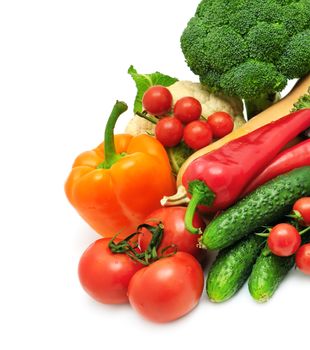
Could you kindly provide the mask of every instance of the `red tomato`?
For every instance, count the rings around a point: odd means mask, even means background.
[[[86,249],[79,262],[78,271],[80,282],[87,293],[96,300],[102,303],[109,304],[119,304],[128,302],[128,298],[127,293],[129,282],[132,277],[143,265],[134,261],[124,254],[115,254],[111,252],[108,246],[110,238],[104,238],[96,241]]]
[[[198,303],[203,290],[204,281],[204,277],[202,269],[198,262],[192,255],[183,252],[179,252],[172,256],[161,259],[148,266],[143,268],[134,275],[129,284],[128,293],[130,303],[135,310],[144,317],[155,322],[168,322],[179,318],[191,311]]]
[[[168,147],[173,147],[177,145],[181,142],[183,135],[183,126],[182,124],[177,118],[173,117],[164,117],[156,124],[155,133],[156,138],[163,146]]]
[[[233,131],[234,125],[233,119],[228,113],[224,112],[215,112],[215,113],[209,116],[207,121],[210,126],[212,130],[213,136],[217,138],[221,138]]]
[[[296,254],[296,264],[299,269],[304,273],[310,275],[310,245],[309,243],[304,245],[299,248]]]
[[[169,90],[165,87],[161,86],[153,86],[148,89],[144,94],[142,101],[144,109],[149,113],[153,115],[161,115],[165,114],[169,112],[172,106],[172,95]]]
[[[212,132],[211,128],[207,122],[199,120],[200,121],[194,121],[186,125],[184,129],[184,142],[191,148],[195,150],[197,150],[202,148],[208,145],[212,142]]]
[[[302,224],[309,226],[310,224],[310,197],[303,197],[296,201],[293,207],[293,210],[298,212],[302,217],[303,219]]]
[[[282,223],[273,227],[268,237],[267,241],[269,248],[273,254],[280,256],[289,256],[295,253],[299,247],[301,243],[301,237],[299,233],[295,227],[289,224]]]
[[[160,221],[164,227],[164,231],[163,238],[158,250],[159,255],[162,249],[173,244],[176,245],[178,251],[186,252],[194,256],[197,260],[203,264],[205,262],[206,254],[206,250],[198,248],[199,235],[191,234],[186,230],[184,220],[186,211],[186,207],[166,207],[153,211],[145,220],[145,224],[154,225]],[[152,235],[147,229],[144,228],[140,231],[142,232],[138,237],[139,248],[143,251],[145,251],[150,242]],[[205,224],[198,214],[195,213],[193,221],[194,227],[205,229]],[[169,249],[165,252],[168,254],[173,250]]]
[[[201,115],[202,111],[202,107],[199,101],[196,99],[192,97],[183,97],[177,101],[174,107],[174,113],[175,117],[179,119],[182,123],[186,124],[188,123],[199,119]]]

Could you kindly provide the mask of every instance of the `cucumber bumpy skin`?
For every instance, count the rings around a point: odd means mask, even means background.
[[[253,232],[257,229],[262,226],[273,224],[291,211],[293,205],[297,199],[306,196],[310,196],[310,166],[307,166],[295,169],[270,181],[263,185],[218,216],[207,226],[202,236],[201,243],[203,247],[212,250],[222,249],[229,246],[243,237]]]
[[[254,266],[248,282],[249,291],[252,297],[258,302],[262,303],[268,301],[272,297],[282,281],[293,267],[295,263],[295,255],[287,257],[280,257],[272,254],[266,246],[266,247],[258,258]],[[308,233],[302,236],[302,244],[310,243],[310,234]]]
[[[250,274],[253,266],[262,249],[263,249],[265,240],[261,237],[254,235],[252,235],[230,247],[220,251],[209,272],[206,285],[206,289],[208,296],[211,301],[219,303],[228,300],[235,294],[236,294],[246,281]]]
[[[252,297],[257,301],[261,303],[268,301],[276,291],[281,282],[285,277],[294,265],[295,261],[295,256],[283,257],[277,256],[269,252],[268,256],[265,249],[258,258],[254,266],[248,282],[249,291]]]

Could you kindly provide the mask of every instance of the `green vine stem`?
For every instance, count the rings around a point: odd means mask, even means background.
[[[158,119],[155,117],[146,113],[147,112],[141,112],[143,113],[136,111],[135,114],[144,119],[147,120],[153,124],[157,125],[156,124],[158,123]]]
[[[158,250],[163,238],[164,228],[163,224],[160,222],[154,226],[146,224],[139,225],[136,232],[130,235],[123,240],[119,242],[115,242],[117,235],[113,237],[109,243],[109,247],[112,253],[119,254],[126,254],[133,260],[147,266],[157,260],[174,255],[177,251],[177,247],[173,244],[161,249],[160,254],[158,254]],[[147,229],[152,235],[151,240],[147,248],[144,252],[138,253],[138,245],[137,241],[134,241],[134,238],[141,234],[141,229],[143,228]],[[172,253],[167,253],[168,249],[172,249]]]

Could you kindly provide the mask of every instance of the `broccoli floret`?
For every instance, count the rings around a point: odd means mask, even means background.
[[[219,72],[225,72],[228,70],[244,61],[247,56],[247,48],[246,43],[243,39],[241,35],[235,32],[231,27],[227,26],[224,26],[211,30],[207,35],[204,40],[204,45],[207,49],[205,53],[206,54],[206,58],[211,68]]]
[[[287,46],[283,54],[280,58],[278,64],[278,69],[289,79],[301,77],[309,73],[310,69],[310,28],[292,37]]]
[[[194,40],[195,44],[196,50],[191,50],[192,45],[190,39],[182,41],[182,47],[183,51],[188,53],[187,56],[187,61],[188,65],[192,67],[192,71],[196,74],[202,76],[206,72],[207,72],[210,66],[206,57],[205,58],[206,52],[204,44],[204,39],[208,33],[205,29],[204,22],[200,19],[195,17],[190,20],[186,28],[183,33],[183,37],[185,38],[188,36]]]
[[[290,35],[294,35],[301,32],[305,28],[309,28],[310,12],[310,1],[305,2],[294,2],[286,6],[283,6],[282,11],[283,24],[284,24],[286,29]]]
[[[278,22],[281,18],[281,6],[277,1],[271,0],[248,0],[244,2],[243,10],[247,10],[248,13],[254,13],[257,19],[257,22],[262,22],[260,21],[271,23]]]
[[[236,0],[232,1],[222,0],[203,0],[198,6],[195,16],[189,22],[181,37],[181,47],[187,62],[192,71],[200,77],[200,81],[214,91],[220,90],[226,94],[236,96],[244,99],[249,110],[248,116],[268,107],[272,102],[272,98],[285,87],[288,79],[301,77],[310,72],[310,0]],[[257,106],[253,106],[257,101]]]
[[[221,82],[222,74],[217,72],[217,71],[210,69],[204,73],[201,77],[200,80],[201,84],[208,86],[209,88],[208,90],[211,92],[216,92],[221,89]]]
[[[231,14],[235,12],[236,8],[236,4],[239,1],[215,0],[203,0],[199,5],[196,12],[196,17],[200,18],[204,21],[205,25],[209,30],[229,23],[229,16],[226,14]]]
[[[288,34],[284,25],[282,24],[274,23],[260,22],[251,28],[245,38],[249,52],[249,56],[254,59],[262,61],[271,62],[275,63],[279,57],[284,51],[288,41]],[[274,40],[270,40],[271,37]]]
[[[235,67],[221,77],[221,86],[225,89],[234,90],[238,96],[242,96],[246,99],[250,99],[254,96],[258,97],[264,94],[270,94],[276,91],[281,91],[285,87],[287,80],[282,74],[278,72],[273,64],[254,60],[249,60]]]

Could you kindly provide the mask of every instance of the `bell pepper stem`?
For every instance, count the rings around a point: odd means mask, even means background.
[[[104,145],[104,161],[98,165],[98,168],[102,168],[107,169],[111,168],[112,165],[120,159],[122,158],[122,155],[116,153],[114,138],[114,129],[117,121],[120,115],[126,111],[128,107],[126,103],[117,100],[107,122],[105,130]]]
[[[211,189],[201,180],[194,180],[189,183],[188,187],[188,191],[192,196],[187,208],[185,216],[185,226],[188,231],[193,234],[201,234],[201,228],[197,228],[193,226],[193,221],[196,209],[197,209],[198,205],[204,205],[211,206],[215,199],[215,195]]]

